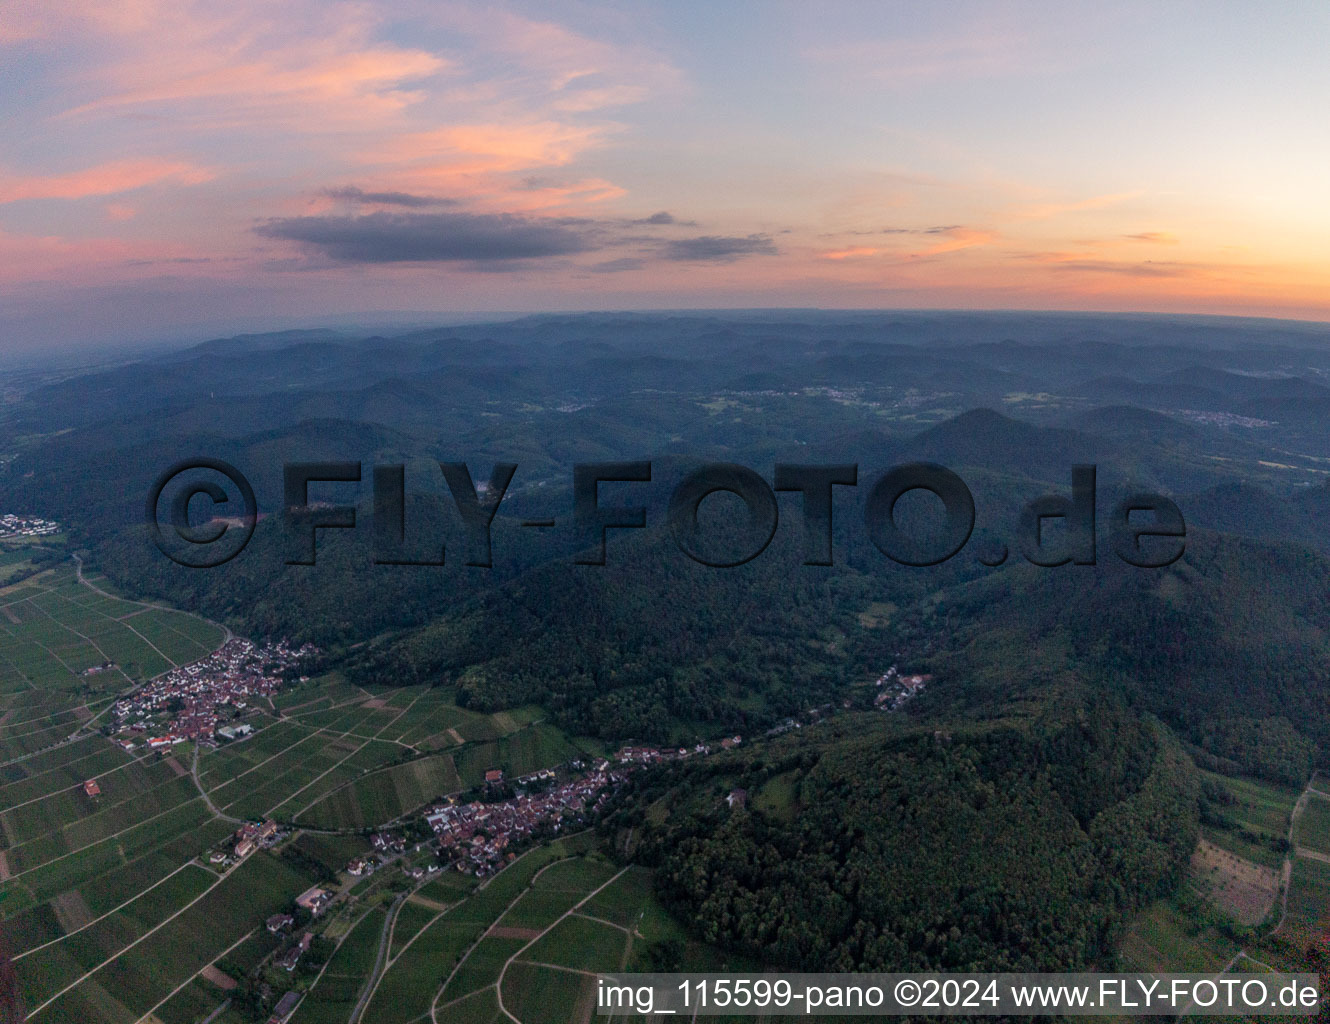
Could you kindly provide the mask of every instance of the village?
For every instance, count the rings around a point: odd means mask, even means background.
[[[144,740],[150,749],[161,749],[193,740],[208,744],[238,739],[253,731],[249,724],[231,724],[230,720],[246,711],[256,698],[267,698],[277,691],[297,665],[318,652],[311,643],[295,648],[283,640],[258,644],[242,638],[232,638],[210,656],[166,672],[112,705],[110,731],[127,751],[136,749],[138,737],[151,732]]]
[[[14,538],[28,538],[54,535],[60,531],[59,523],[38,517],[7,513],[0,516],[0,540]]]
[[[524,787],[545,784],[556,778],[554,772],[548,770],[517,780],[520,792],[513,798],[497,802],[442,803],[429,808],[423,817],[435,836],[434,843],[443,859],[457,870],[483,878],[498,871],[514,854],[511,848],[530,840],[539,833],[556,834],[568,825],[582,824],[603,805],[611,790],[626,779],[627,767],[614,768],[602,760],[588,773],[539,791],[527,792]],[[486,787],[503,786],[503,772],[495,768],[486,774]]]
[[[484,776],[484,798],[461,803],[456,797],[441,801],[419,812],[432,837],[425,845],[438,855],[431,861],[407,869],[408,876],[418,880],[446,867],[480,878],[490,877],[515,857],[518,849],[538,838],[552,837],[572,826],[586,825],[634,769],[712,752],[708,744],[662,750],[652,746],[624,746],[610,759],[600,758],[589,765],[577,759],[564,766],[569,775],[560,782],[561,772],[549,768],[508,781],[500,768],[489,769]],[[405,851],[406,840],[399,834],[383,830],[371,836],[372,854],[352,860],[345,869],[354,877],[369,874]],[[720,749],[731,749],[742,743],[742,738],[734,735],[719,742]],[[506,791],[515,794],[507,798],[493,799]]]
[[[893,665],[873,684],[881,691],[874,697],[874,706],[885,711],[894,711],[924,690],[932,676],[927,674],[915,674],[906,676],[899,673],[897,666]]]

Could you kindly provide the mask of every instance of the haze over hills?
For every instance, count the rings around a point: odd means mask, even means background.
[[[391,798],[352,775],[319,800],[297,795],[360,754],[361,738],[262,804],[296,829],[332,822],[349,830],[417,817],[439,787],[509,757],[535,771],[626,745],[690,750],[741,735],[742,745],[635,774],[606,797],[594,820],[604,852],[654,878],[653,900],[689,925],[690,956],[812,968],[1065,969],[1118,962],[1147,915],[1193,891],[1199,838],[1256,859],[1285,855],[1268,832],[1236,821],[1239,787],[1300,788],[1330,754],[1328,704],[1330,442],[1319,429],[1330,394],[1330,330],[1314,325],[1167,316],[761,312],[544,316],[383,336],[300,330],[219,340],[124,366],[24,380],[3,405],[2,506],[58,521],[86,568],[119,592],[192,610],[241,635],[318,645],[320,675],[298,697],[329,722],[390,708],[434,723],[396,738],[410,773],[376,762],[369,777],[392,772]],[[711,461],[748,465],[770,483],[775,463],[858,464],[858,486],[834,489],[833,566],[805,565],[802,496],[782,493],[771,546],[737,569],[703,567],[681,553],[665,515],[676,482]],[[248,548],[223,566],[200,571],[173,564],[144,536],[143,496],[166,466],[197,454],[230,461],[253,483],[262,515]],[[874,481],[893,465],[938,462],[963,478],[976,502],[975,535],[958,556],[929,569],[896,565],[874,546],[863,508]],[[1023,506],[1044,494],[1069,495],[1073,464],[1097,466],[1097,564],[1036,567],[1021,557],[1017,531]],[[318,531],[316,566],[292,565],[280,515],[284,463],[359,460],[362,482],[312,485],[311,501],[356,506],[358,527]],[[1187,522],[1185,555],[1166,569],[1129,567],[1112,552],[1107,520],[1119,497],[1144,491],[1170,496]],[[650,459],[651,481],[601,485],[601,505],[643,505],[645,529],[610,530],[604,567],[577,564],[588,539],[573,529],[573,465]],[[492,567],[469,566],[471,542],[437,462],[465,461],[477,482],[499,461],[518,465],[492,525]],[[372,466],[405,465],[405,550],[444,565],[375,565]],[[720,495],[702,504],[704,530],[720,548],[742,546],[740,505]],[[24,564],[16,585],[78,593],[56,551]],[[937,526],[936,506],[913,494],[899,504],[902,527],[925,534]],[[679,949],[651,946],[655,966],[676,962]],[[295,727],[280,714],[263,727],[279,738]]]

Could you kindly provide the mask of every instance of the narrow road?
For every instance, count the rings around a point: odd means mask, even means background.
[[[77,581],[100,595],[111,599],[141,606],[145,608],[176,612],[195,618],[210,625],[216,626],[224,631],[223,645],[233,639],[235,634],[225,625],[208,619],[196,613],[183,610],[166,605],[135,600],[108,593],[86,579],[83,574],[83,559],[76,553],[70,553],[76,563]]]
[[[395,900],[386,916],[381,935],[378,953],[373,970],[366,982],[359,999],[348,1020],[348,1024],[358,1024],[369,1001],[377,988],[379,979],[382,974],[390,947],[390,937],[397,913],[406,899],[407,893],[401,893]]]
[[[191,774],[195,785],[210,811],[218,818],[236,824],[243,824],[245,820],[226,814],[214,804],[210,795],[201,784],[198,773],[198,765],[200,744],[195,741],[191,769]]]
[[[516,1024],[522,1024],[521,1020],[508,1010],[503,1001],[502,986],[507,970],[519,956],[538,942],[564,920],[573,914],[602,891],[617,880],[630,869],[626,866],[604,883],[588,894],[535,937],[530,940],[509,958],[504,964],[495,983],[497,1003],[501,1012]]]
[[[134,1024],[148,1024],[152,1021],[156,1021],[155,1012],[196,979],[201,972],[197,972],[189,977],[138,1019]],[[210,966],[230,953],[253,935],[255,930],[251,930],[215,958],[206,966]],[[208,1019],[210,1020],[217,1016],[216,1011]],[[231,1001],[228,997],[227,1004]]]

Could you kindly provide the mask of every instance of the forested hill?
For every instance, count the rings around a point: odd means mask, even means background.
[[[1006,714],[1032,681],[1064,669],[1170,723],[1209,767],[1220,767],[1293,784],[1306,778],[1314,762],[1330,750],[1330,707],[1324,699],[1330,680],[1330,560],[1295,545],[1262,543],[1192,528],[1184,558],[1164,570],[1137,570],[1109,557],[1094,567],[1068,567],[1068,572],[1021,568],[952,586],[913,609],[907,628],[920,647],[932,647],[927,665],[954,684],[953,692],[925,694],[920,703],[929,710],[967,706],[974,714]]]
[[[1113,701],[1092,701],[1035,719],[998,725],[896,730],[881,715],[844,720],[754,750],[688,765],[643,786],[606,828],[660,870],[662,892],[706,939],[742,949],[778,966],[808,970],[1071,970],[1108,960],[1129,913],[1175,886],[1196,839],[1198,779],[1193,765],[1164,728],[1133,716]],[[731,807],[723,797],[739,788],[747,793],[746,805]]]

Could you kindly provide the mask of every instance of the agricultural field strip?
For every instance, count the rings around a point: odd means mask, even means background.
[[[78,582],[95,593],[112,600],[141,607],[145,609],[154,609],[179,613],[196,619],[208,625],[223,630],[223,638],[218,647],[233,639],[234,635],[230,629],[223,624],[215,622],[195,613],[169,607],[169,606],[124,598],[104,591],[84,575],[82,558],[76,553],[70,553],[76,564],[76,577]],[[99,575],[96,579],[104,579]]]
[[[17,595],[24,591],[35,591],[36,594],[29,593],[14,597],[14,600],[0,602],[0,608],[25,601],[37,594],[49,592],[52,588],[39,585],[38,581],[47,574],[44,573],[0,590],[0,594],[7,597]],[[49,573],[55,570],[48,570]]]
[[[305,997],[312,995],[340,949],[357,927],[372,913],[374,908],[369,908],[352,922],[337,941],[332,952],[324,962],[318,973],[310,983],[305,993]]]
[[[115,961],[131,949],[147,939],[188,910],[223,883],[226,879],[243,861],[241,861],[223,874],[196,897],[130,943],[125,946],[52,996],[29,1013],[29,1018],[34,1016],[47,1006]]]
[[[163,777],[158,781],[124,799],[109,803],[97,811],[34,834],[11,846],[6,848],[10,851],[21,851],[25,848],[55,835],[64,835],[66,830],[80,826],[94,818],[129,807],[137,801],[161,790],[165,790],[178,782],[179,777],[173,774],[168,776],[163,771]],[[68,790],[60,790],[41,798],[37,801],[55,799],[65,794]],[[179,803],[173,804],[169,810],[191,801],[186,800]]]
[[[365,738],[363,742],[347,755],[303,786],[280,801],[265,813],[265,817],[272,814],[277,809],[290,801],[346,762],[357,754],[369,744],[379,738],[377,733],[374,737]],[[409,705],[381,727],[379,733],[396,723],[421,698],[417,696]],[[315,803],[317,799],[291,817],[293,820]],[[358,735],[347,732],[341,736],[353,736],[363,738]]]
[[[1287,918],[1289,892],[1292,882],[1293,859],[1298,855],[1295,843],[1295,832],[1298,820],[1308,800],[1317,791],[1312,787],[1316,776],[1312,777],[1299,797],[1290,816],[1287,839],[1289,851],[1285,858],[1281,875],[1282,881],[1282,899],[1280,919],[1266,937],[1270,937],[1278,933],[1283,927]],[[1227,964],[1217,973],[1216,977],[1229,973],[1244,957],[1249,959],[1245,947],[1238,950]],[[1184,1016],[1191,1011],[1193,1003],[1189,1002],[1181,1012]]]
[[[401,894],[395,902],[386,920],[376,964],[375,973],[371,978],[374,986],[362,995],[362,1001],[359,1007],[367,1006],[375,993],[381,980],[412,944],[441,918],[458,904],[452,904],[437,912],[394,954],[390,953],[398,915],[411,896],[430,883],[430,879],[419,883],[407,893]],[[384,956],[385,951],[389,951],[389,955]]]
[[[15,737],[11,739],[0,739],[0,746],[4,746],[7,752],[26,749],[26,753],[21,754],[3,763],[7,765],[54,748],[67,741],[77,738],[88,723],[77,722],[73,723],[56,723],[23,737]],[[66,731],[72,726],[73,732]]]
[[[199,657],[204,657],[211,652],[196,638],[184,632],[173,625],[168,617],[158,621],[158,625],[168,632],[173,634],[190,645],[202,648],[204,652]],[[140,607],[124,616],[115,617],[115,621],[126,623],[128,619],[134,618],[144,615],[153,609]],[[189,614],[182,611],[177,611],[176,614]]]
[[[198,977],[201,970],[190,975],[175,989],[143,1015],[137,1019],[136,1024],[143,1024],[154,1019],[154,1013],[169,1001]],[[253,935],[257,929],[252,929],[235,943],[212,960],[207,966],[210,966],[230,953]]]
[[[376,959],[366,986],[362,991],[359,999],[349,1017],[350,1024],[360,1024],[364,1011],[372,1000],[391,963],[387,958],[391,948],[391,934],[393,921],[398,910],[405,901],[405,894],[401,894],[396,900],[386,916],[381,932],[379,946],[376,952]],[[398,956],[405,952],[405,945]]]
[[[352,752],[348,757],[352,756],[369,743],[374,741],[375,737],[366,738],[349,732],[337,732],[334,728],[307,726],[297,723],[290,723],[300,728],[313,730],[305,736],[286,747],[278,751],[258,764],[235,776],[208,791],[209,796],[215,795],[222,789],[272,761],[285,755],[305,741],[316,736],[327,735],[335,739],[339,739],[349,736],[366,740],[357,751]],[[241,800],[245,799],[245,794],[228,803],[223,805],[223,810],[229,809]],[[276,806],[279,807],[290,800],[290,796],[283,798]],[[294,770],[300,766],[297,764],[286,770]],[[308,784],[301,789],[308,788]],[[319,748],[321,753],[324,748]],[[315,754],[310,756],[319,756]]]
[[[95,640],[75,629],[70,625],[61,621],[53,615],[45,608],[33,601],[34,602],[28,602],[35,608],[57,625],[83,640],[92,646],[102,657],[106,662],[113,662],[113,659],[101,647]],[[117,664],[115,671],[126,681],[127,684],[133,685],[134,681],[128,677]],[[39,644],[39,646],[43,646],[50,653],[60,661],[59,657],[43,645]],[[158,650],[145,638],[143,638],[145,642],[152,646],[154,650]],[[62,600],[69,601],[57,593],[54,592],[56,597],[61,597]],[[165,659],[165,655],[160,655],[170,664],[174,664],[169,659]],[[63,659],[60,663],[64,664]],[[162,654],[159,650],[157,653]],[[141,635],[136,632],[136,635]]]
[[[631,929],[624,926],[605,919],[588,914],[572,912],[572,916],[579,917],[601,925],[613,928],[624,932],[630,936],[633,934]]]
[[[324,698],[317,698],[284,710],[281,717],[287,719],[295,719],[324,711],[330,711],[349,706],[362,704],[372,698],[367,692],[364,697],[353,698],[337,703],[332,704],[325,708],[315,708],[301,712],[296,712],[297,708],[306,707],[310,704],[317,703]],[[396,693],[401,691],[392,691]]]
[[[353,1022],[362,1010],[370,1004],[390,966],[402,957],[412,943],[426,933],[436,920],[448,911],[444,911],[431,920],[429,925],[419,930],[398,952],[389,962],[380,967],[376,964],[376,975],[372,977],[372,986],[362,994],[361,1000],[352,1016]],[[501,877],[503,873],[515,867],[527,856],[542,848],[532,847],[511,863],[481,884],[472,892],[452,906],[449,911],[488,887],[496,879]],[[488,928],[482,930],[481,934],[476,941],[458,961],[453,970],[445,979],[435,999],[440,995],[457,970],[488,932]],[[384,934],[381,939],[380,963],[383,959],[382,952],[391,947],[391,936],[388,926],[389,922],[385,922]],[[533,876],[531,881],[503,910],[494,920],[498,920],[526,891],[544,869],[544,867]],[[431,1006],[431,1017],[433,1011]]]
[[[157,814],[134,823],[119,831],[78,848],[67,852],[42,863],[10,875],[5,881],[9,882],[34,872],[42,870],[53,864],[61,861],[107,842],[157,819],[176,812],[194,802],[190,800],[173,806]]]
[[[199,745],[195,743],[190,773],[196,788],[208,809],[217,819],[239,824],[242,820],[225,814],[213,801],[209,792],[203,786],[200,780],[198,770]]]
[[[383,967],[383,973],[387,972],[416,940],[423,933],[448,911],[442,910],[437,912],[403,944],[396,954],[390,954]],[[402,908],[406,906],[409,899],[409,894],[404,894],[394,907],[386,938],[387,942],[386,948],[391,950],[396,924]],[[421,888],[428,883],[422,882],[415,889]]]
[[[61,747],[86,739],[95,734],[89,734],[81,736],[75,734],[48,746],[23,754],[0,763],[1,768],[48,753]]]
[[[465,965],[475,950],[486,938],[490,937],[491,928],[484,929],[473,944],[459,958],[453,968],[443,981],[430,1008],[429,1015],[434,1024],[438,1024],[437,1010],[446,1008],[474,996],[477,992],[470,992],[441,1004],[437,1002],[460,969]],[[564,918],[575,913],[577,909],[592,899],[615,881],[630,868],[625,868],[593,892],[588,894],[566,913],[519,950],[517,956],[533,943],[537,942],[544,936],[545,932],[553,928]],[[529,884],[518,893],[510,903],[505,906],[495,918],[495,924],[502,920],[525,895],[533,890],[536,882],[546,871],[563,861],[559,859],[551,862],[538,870],[532,877]],[[601,922],[627,932],[631,940],[632,933],[627,929],[609,922]],[[591,920],[600,921],[587,915],[576,914]],[[498,981],[484,988],[497,988]],[[500,974],[500,982],[502,978],[502,971],[507,969],[506,963]],[[486,887],[482,885],[477,892]],[[537,966],[546,966],[538,963]],[[418,1019],[423,1020],[423,1015]]]
[[[70,786],[42,795],[20,803],[0,807],[0,815],[22,807],[48,800],[63,793],[65,789],[72,788],[78,784],[71,784]],[[139,758],[132,758],[127,762],[109,770],[89,777],[91,781],[105,778],[134,765],[143,765],[152,756],[151,752]]]
[[[266,765],[271,761],[283,756],[304,742],[325,732],[325,729],[314,729],[299,739],[244,771],[227,779],[219,785],[209,789],[208,794],[214,795],[223,789]],[[302,728],[312,728],[305,726],[298,726]]]
[[[30,690],[34,690],[38,689],[34,682],[24,673],[9,659],[0,652],[0,658],[13,672],[17,676],[23,680]]]
[[[32,644],[39,648],[58,663],[73,677],[77,678],[79,675],[78,671],[74,669],[49,647],[40,641],[30,637],[24,637],[24,641]],[[6,625],[6,631],[12,635],[14,630]],[[28,603],[26,601],[18,603]],[[25,674],[24,679],[28,678]]]
[[[84,608],[108,622],[118,623],[140,638],[168,664],[173,668],[180,666],[162,651],[150,640],[131,625],[127,620],[132,616],[148,610],[147,606],[140,609],[123,617],[109,616],[95,608],[80,605],[66,597],[57,590],[53,595],[58,599],[79,608]],[[40,609],[55,621],[60,622],[43,609]],[[64,627],[77,635],[82,636],[70,627]]]
[[[591,977],[596,977],[597,973],[579,968],[575,968],[557,964],[534,960],[522,960],[520,963],[535,967]]]
[[[49,725],[42,726],[38,729],[30,729],[25,733],[8,733],[0,736],[0,743],[7,743],[26,738],[30,735],[39,735],[46,733],[63,725],[73,725],[82,728],[82,721],[72,722],[53,722]],[[58,718],[64,714],[73,714],[80,710],[88,710],[89,714],[93,712],[87,704],[81,704],[62,711],[55,711],[40,718],[32,718],[33,722],[44,722],[51,718]],[[15,727],[22,725],[31,725],[32,722],[15,722]],[[113,704],[115,698],[110,698],[107,704]],[[93,720],[89,717],[88,722]]]
[[[9,725],[0,726],[0,730],[25,726],[55,718],[61,715],[73,714],[80,710],[92,711],[92,705],[100,703],[100,699],[87,702],[36,718],[26,720]],[[48,726],[21,733],[0,733],[0,743],[8,742],[14,740],[48,731],[55,726]],[[117,698],[113,696],[102,698],[109,705],[113,704]]]
[[[515,961],[528,949],[538,942],[564,920],[571,916],[585,904],[611,885],[629,871],[629,867],[625,867],[584,897],[576,904],[529,941],[506,961],[495,982],[497,998],[500,1010],[512,1020],[521,1022],[505,1007],[502,994],[503,980],[509,967]]]
[[[124,909],[151,891],[191,866],[204,869],[215,875],[220,879],[222,875],[213,870],[202,865],[191,859],[117,906],[79,927],[43,944],[33,947],[13,956],[14,963],[49,946],[55,945],[113,915]]]

